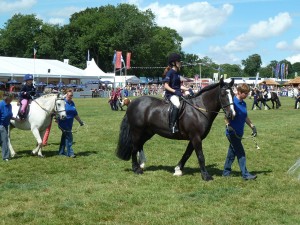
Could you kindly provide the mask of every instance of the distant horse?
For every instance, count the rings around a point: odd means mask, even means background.
[[[184,154],[175,168],[175,172],[181,171],[194,149],[196,153],[200,167],[202,179],[207,181],[213,179],[211,175],[207,172],[205,165],[205,158],[202,149],[202,142],[208,134],[214,120],[218,114],[220,109],[224,111],[226,118],[231,119],[235,116],[233,104],[233,95],[232,87],[234,80],[229,83],[225,83],[222,78],[219,83],[210,85],[204,88],[193,97],[183,101],[178,121],[179,133],[172,134],[169,128],[169,113],[170,103],[167,104],[165,101],[154,97],[146,96],[140,97],[132,101],[129,105],[121,124],[118,144],[116,154],[121,160],[130,160],[132,157],[132,168],[135,173],[142,174],[143,172],[137,160],[137,153],[143,149],[143,145],[155,134],[171,139],[184,140],[190,140]]]
[[[13,120],[11,121],[10,132],[14,127],[23,130],[31,130],[38,143],[37,147],[32,151],[33,156],[34,155],[38,154],[38,156],[43,157],[42,152],[42,139],[44,135],[46,129],[49,125],[51,121],[53,113],[57,114],[61,120],[66,117],[65,106],[65,102],[62,94],[47,94],[36,99],[31,102],[29,106],[29,110],[27,118],[23,121],[17,121]],[[12,108],[14,117],[16,117],[19,109],[19,107],[16,102],[12,102]],[[9,131],[9,145],[11,156],[13,158],[16,154],[11,144],[10,139],[10,133]]]
[[[270,109],[270,108],[266,103],[266,101],[271,101],[272,103],[272,108],[273,110],[276,103],[276,109],[278,109],[281,105],[279,98],[277,94],[278,93],[273,92],[269,92],[267,98],[268,99],[265,99],[263,93],[261,91],[257,91],[257,101],[260,102],[266,106]]]

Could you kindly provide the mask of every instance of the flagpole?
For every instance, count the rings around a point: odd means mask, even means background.
[[[37,50],[37,45],[36,41],[34,41],[34,45],[33,49],[34,55],[34,67],[33,80],[35,77],[35,62]]]

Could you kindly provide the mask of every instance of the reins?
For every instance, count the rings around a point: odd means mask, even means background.
[[[255,144],[257,149],[260,149],[260,147],[259,147],[257,142],[254,136],[252,135],[249,137],[241,137],[235,133],[237,132],[232,128],[232,130],[234,134],[235,137],[241,140],[244,139],[248,139],[252,138],[252,139]],[[231,140],[230,143],[231,145]]]
[[[210,111],[204,108],[200,107],[198,107],[198,106],[191,103],[186,99],[184,97],[180,97],[184,100],[183,101],[197,110],[201,112],[207,112],[218,113],[216,114],[221,113],[226,113],[224,112]]]
[[[39,107],[49,114],[53,114],[51,113],[53,112],[48,110],[38,103],[37,99],[33,100]],[[57,109],[56,102],[58,100],[64,100],[60,98],[56,98],[58,99],[55,99],[55,110],[54,110],[56,114],[62,112],[66,110],[62,110],[58,111]]]

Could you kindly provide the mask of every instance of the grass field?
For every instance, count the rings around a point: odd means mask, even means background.
[[[45,158],[29,156],[31,151],[36,144],[31,132],[14,130],[12,134],[12,143],[19,157],[8,162],[0,162],[0,224],[124,224],[129,225],[152,224],[294,224],[300,224],[300,181],[294,176],[287,175],[287,171],[300,156],[299,148],[300,142],[300,129],[297,125],[300,111],[293,109],[294,100],[289,98],[281,98],[282,106],[279,110],[259,111],[249,111],[249,116],[257,127],[258,133],[257,141],[261,149],[257,150],[251,138],[243,141],[247,156],[247,166],[249,171],[259,176],[256,181],[244,181],[241,177],[237,162],[234,162],[233,177],[223,178],[221,174],[228,146],[224,133],[224,122],[221,114],[216,118],[211,131],[203,144],[207,167],[214,180],[207,183],[201,179],[198,164],[194,153],[187,163],[182,177],[173,177],[173,169],[181,157],[187,145],[187,141],[173,141],[156,136],[144,145],[148,161],[143,175],[134,175],[131,170],[131,162],[121,161],[115,155],[120,122],[125,112],[111,111],[106,99],[75,99],[79,114],[87,126],[79,128],[74,135],[74,150],[78,157],[74,159],[57,156],[60,134],[54,122],[48,145],[43,151]],[[248,127],[244,137],[250,137],[251,131]],[[252,104],[252,100],[247,100],[249,109]],[[76,122],[73,130],[77,130],[78,125]]]

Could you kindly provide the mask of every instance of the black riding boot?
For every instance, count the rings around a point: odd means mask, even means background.
[[[171,133],[175,133],[179,131],[177,125],[177,123],[176,123],[179,110],[177,107],[173,106],[170,116],[169,124],[171,132]]]

